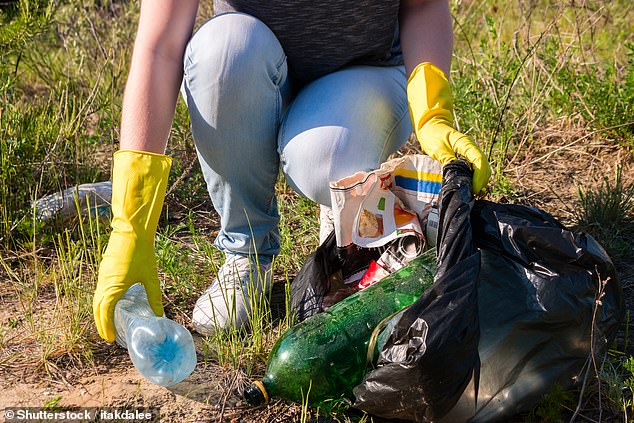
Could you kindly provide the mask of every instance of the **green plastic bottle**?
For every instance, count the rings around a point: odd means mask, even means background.
[[[368,348],[373,331],[382,321],[415,302],[433,282],[436,258],[434,254],[424,254],[414,260],[407,266],[365,289],[356,293],[337,303],[324,312],[311,317],[291,328],[280,337],[271,351],[266,373],[262,381],[257,381],[245,390],[244,399],[251,405],[259,405],[268,402],[270,397],[277,397],[300,403],[307,397],[310,404],[318,404],[328,400],[351,396],[352,389],[361,382],[368,368]]]

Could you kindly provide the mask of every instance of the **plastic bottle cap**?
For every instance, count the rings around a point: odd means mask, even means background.
[[[257,406],[269,403],[269,396],[262,382],[258,381],[254,381],[250,386],[246,388],[243,395],[244,399],[249,405],[253,406]]]

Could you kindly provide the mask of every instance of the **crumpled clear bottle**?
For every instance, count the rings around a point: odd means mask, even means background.
[[[191,334],[187,329],[175,322],[165,317],[157,317],[149,305],[144,287],[140,284],[135,284],[128,290],[116,304],[114,317],[116,333],[116,342],[120,345],[127,348],[132,361],[137,370],[147,379],[156,384],[163,386],[171,386],[183,380],[193,372],[197,362],[195,348]]]
[[[111,214],[112,181],[105,181],[101,182],[81,184],[38,199],[32,204],[36,210],[36,220],[43,222],[49,222],[59,218],[62,221],[67,221],[82,215],[86,216],[88,213],[94,218],[105,219],[109,219]]]

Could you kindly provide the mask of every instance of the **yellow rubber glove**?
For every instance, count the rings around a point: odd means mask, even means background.
[[[115,152],[112,181],[112,232],[99,269],[97,286],[93,298],[93,310],[95,322],[100,336],[108,342],[115,341],[114,310],[116,303],[130,286],[138,282],[144,285],[150,305],[158,316],[164,315],[154,247],[154,239],[165,195],[171,162],[169,157],[154,153],[126,150]]]
[[[423,152],[437,160],[443,165],[457,158],[456,154],[462,156],[470,162],[474,170],[473,183],[473,191],[475,195],[485,187],[491,175],[491,169],[487,159],[477,145],[467,136],[459,132],[453,128],[453,104],[450,86],[446,77],[440,69],[428,62],[423,62],[416,67],[410,76],[407,85],[407,92],[411,117],[415,133],[421,145]]]

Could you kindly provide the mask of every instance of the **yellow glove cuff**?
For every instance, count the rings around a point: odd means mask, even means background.
[[[423,62],[416,67],[411,74],[408,80],[407,87],[407,94],[409,103],[411,120],[414,126],[414,130],[419,140],[423,140],[420,132],[423,126],[433,118],[440,120],[448,125],[453,127],[453,103],[451,91],[448,80],[443,72],[430,62]]]
[[[112,176],[112,212],[113,216],[112,229],[122,233],[134,234],[138,238],[145,238],[153,243],[162,207],[172,161],[170,157],[160,154],[148,152],[129,150],[119,150],[114,155]]]

